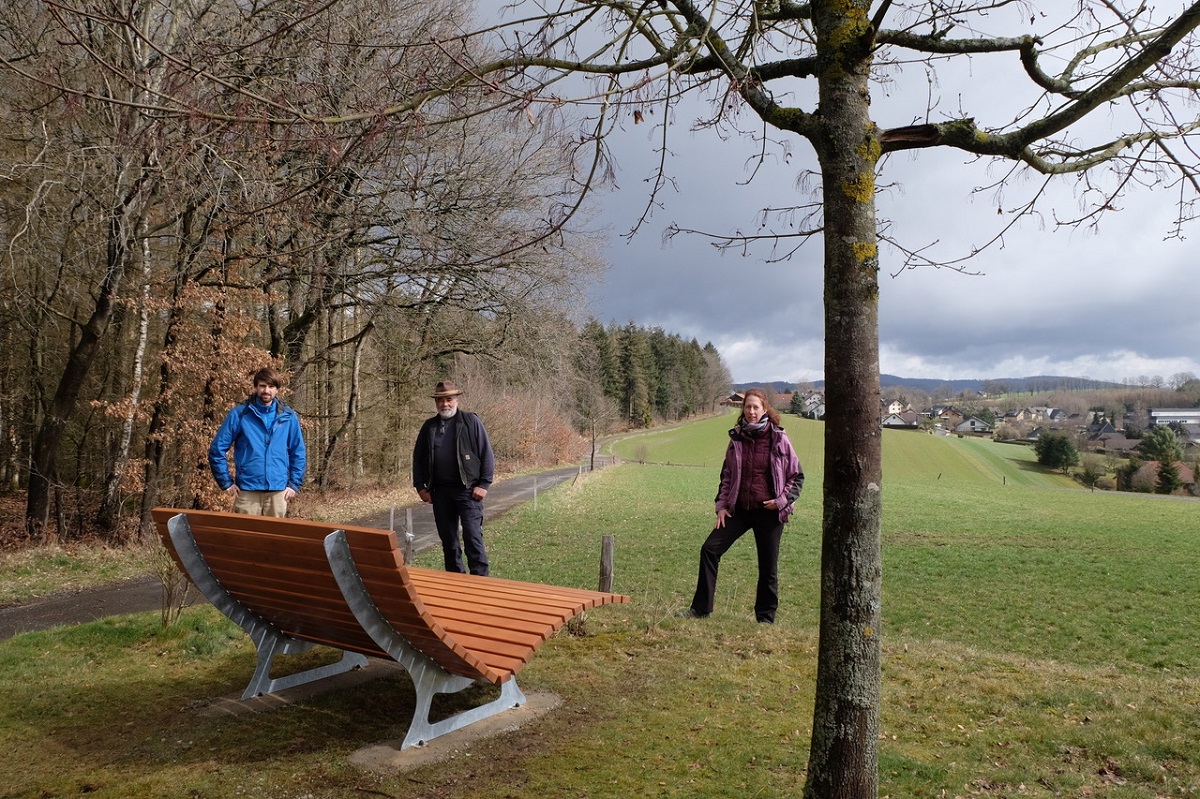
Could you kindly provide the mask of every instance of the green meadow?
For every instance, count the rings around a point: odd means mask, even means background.
[[[496,576],[589,587],[596,585],[602,535],[615,536],[615,590],[632,595],[633,603],[590,611],[576,631],[551,639],[519,677],[524,690],[557,694],[561,707],[519,730],[481,741],[447,761],[400,773],[365,772],[346,762],[356,749],[399,736],[411,699],[404,677],[386,677],[258,715],[224,717],[200,712],[212,699],[239,693],[253,668],[253,644],[210,609],[189,609],[179,624],[162,630],[157,612],[20,636],[0,644],[6,690],[0,699],[0,742],[11,754],[0,765],[0,797],[227,797],[786,797],[801,793],[809,741],[817,642],[822,424],[784,417],[808,478],[781,552],[781,607],[774,627],[753,623],[754,551],[749,536],[723,559],[715,613],[706,620],[674,618],[691,599],[699,546],[713,523],[712,502],[732,414],[618,440],[611,447],[623,462],[560,487],[488,525],[487,538]],[[1200,612],[1199,504],[1178,498],[1092,492],[1037,466],[1029,449],[982,440],[884,431],[884,650],[879,794],[889,797],[1192,797],[1200,791],[1200,665],[1194,632]],[[426,552],[419,565],[437,566],[439,556]]]

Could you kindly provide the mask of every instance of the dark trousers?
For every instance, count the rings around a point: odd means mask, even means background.
[[[433,486],[430,490],[435,522],[442,545],[446,571],[460,573],[464,572],[462,556],[464,549],[470,574],[487,576],[489,572],[489,562],[484,548],[482,531],[483,515],[482,501],[473,499],[470,489],[459,487],[445,487]],[[462,533],[460,545],[459,529],[460,522]]]
[[[699,614],[706,615],[712,612],[720,559],[735,542],[749,530],[753,530],[758,559],[758,578],[754,610],[758,622],[773,622],[778,604],[778,558],[783,528],[776,510],[737,510],[733,515],[726,518],[724,527],[713,529],[701,548],[698,581],[691,608]]]

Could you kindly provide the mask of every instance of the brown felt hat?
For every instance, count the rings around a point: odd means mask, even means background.
[[[434,393],[431,395],[433,399],[459,396],[465,392],[457,388],[453,381],[445,380],[437,383]]]

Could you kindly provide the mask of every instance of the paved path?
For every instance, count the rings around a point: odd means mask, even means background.
[[[114,615],[157,610],[162,607],[161,586],[157,578],[148,575],[119,583],[53,594],[21,605],[0,609],[0,641],[19,633],[59,625],[82,623]],[[533,500],[536,494],[581,474],[585,467],[571,466],[506,479],[494,484],[484,503],[485,521],[496,517],[519,503]],[[395,529],[403,533],[406,526],[406,507],[412,507],[413,537],[413,553],[420,553],[439,544],[430,506],[417,503],[413,506],[398,507],[395,512]],[[385,529],[391,527],[392,511],[387,511],[352,521],[352,524]],[[195,590],[189,593],[197,603],[206,601]]]

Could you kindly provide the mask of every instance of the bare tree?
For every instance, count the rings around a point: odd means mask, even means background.
[[[705,376],[704,380],[709,400],[709,411],[715,411],[721,401],[727,398],[732,389],[733,380],[728,368],[719,355],[716,349],[710,342],[704,347],[706,366]]]
[[[1180,372],[1172,375],[1169,382],[1169,387],[1177,391],[1183,390],[1188,385],[1195,382],[1197,378],[1194,373],[1188,372]]]
[[[59,483],[59,459],[91,371],[102,354],[113,317],[126,292],[126,279],[139,261],[139,239],[152,211],[152,202],[159,185],[152,123],[137,109],[146,94],[147,53],[111,27],[62,28],[51,9],[19,3],[3,12],[14,27],[2,45],[6,64],[19,63],[22,70],[72,73],[91,91],[74,106],[58,103],[52,93],[20,97],[20,124],[30,141],[41,141],[18,166],[28,176],[25,223],[10,232],[8,267],[17,269],[18,258],[37,267],[12,281],[25,314],[24,323],[40,337],[54,329],[53,318],[64,326],[60,358],[43,340],[35,355],[45,382],[31,447],[26,520],[29,535],[40,539],[50,520],[52,502]],[[49,279],[36,245],[54,238],[50,228],[60,227],[57,275]],[[107,85],[96,61],[107,60],[140,79],[135,83]],[[53,29],[79,44],[73,51],[54,46],[49,31]],[[156,26],[152,11],[128,19],[131,25]]]

